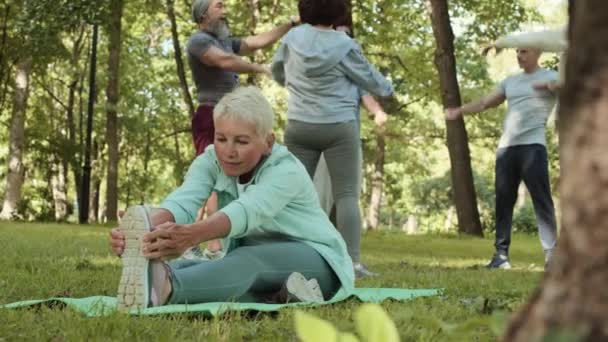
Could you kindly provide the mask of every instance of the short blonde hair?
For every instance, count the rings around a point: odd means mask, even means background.
[[[214,123],[221,118],[226,118],[245,121],[255,125],[256,133],[262,137],[272,133],[274,121],[274,113],[270,104],[258,88],[253,86],[239,87],[224,96],[217,104],[214,109],[213,114]]]

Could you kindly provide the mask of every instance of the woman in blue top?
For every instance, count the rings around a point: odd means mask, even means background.
[[[360,89],[376,96],[385,97],[392,95],[393,89],[391,83],[372,67],[362,53],[360,46],[343,32],[334,30],[331,26],[345,16],[346,6],[344,0],[299,0],[298,7],[302,25],[293,29],[286,35],[273,59],[271,70],[276,81],[287,88],[289,94],[287,115],[288,119],[284,140],[288,149],[301,160],[312,179],[321,153],[326,157],[336,209],[337,227],[347,241],[353,238],[348,232],[360,232],[361,220],[358,203],[359,195],[357,183],[358,175],[359,131],[356,119],[359,107]],[[355,267],[360,266],[360,257],[358,251],[358,236],[356,241],[347,244]]]

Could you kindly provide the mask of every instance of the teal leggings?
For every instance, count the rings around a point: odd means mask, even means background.
[[[224,258],[212,261],[196,260],[179,260],[169,263],[171,271],[172,293],[168,303],[173,304],[216,302],[232,301],[237,302],[267,302],[279,291],[289,275],[293,272],[301,272],[307,279],[316,278],[326,300],[332,297],[340,286],[340,282],[334,272],[321,255],[313,248],[301,242],[293,241],[264,242],[242,241],[239,246],[228,253]]]

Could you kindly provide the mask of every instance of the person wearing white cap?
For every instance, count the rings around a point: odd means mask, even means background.
[[[446,119],[453,120],[461,117],[466,114],[478,113],[500,105],[506,101],[508,105],[504,120],[503,129],[496,154],[495,177],[496,202],[495,207],[495,244],[496,252],[486,268],[510,269],[509,252],[511,237],[513,212],[519,185],[523,180],[531,196],[536,216],[539,235],[545,256],[545,268],[550,263],[557,240],[557,228],[549,175],[545,133],[547,120],[557,102],[558,72],[540,67],[539,62],[541,50],[537,48],[518,47],[516,51],[518,63],[523,72],[509,76],[500,83],[493,92],[479,99],[455,108],[449,108],[445,110]]]

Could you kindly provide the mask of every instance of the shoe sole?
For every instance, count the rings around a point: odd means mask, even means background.
[[[504,269],[511,269],[511,266],[509,262],[506,262],[502,264],[497,268]]]
[[[129,208],[123,217],[119,225],[120,230],[125,234],[125,247],[122,257],[123,267],[117,295],[118,305],[118,309],[122,311],[130,311],[134,309],[143,309],[147,307],[149,300],[148,270],[149,260],[143,256],[143,235],[150,231],[150,226],[149,218],[143,206],[135,206]]]
[[[507,270],[512,268],[512,267],[508,261],[497,266],[485,266],[485,268],[490,269],[503,269]]]
[[[289,294],[287,302],[296,302],[294,301],[305,302],[320,303],[324,301],[324,299],[318,283],[315,279],[308,280],[300,273],[294,271],[288,278],[285,284],[288,295]]]

